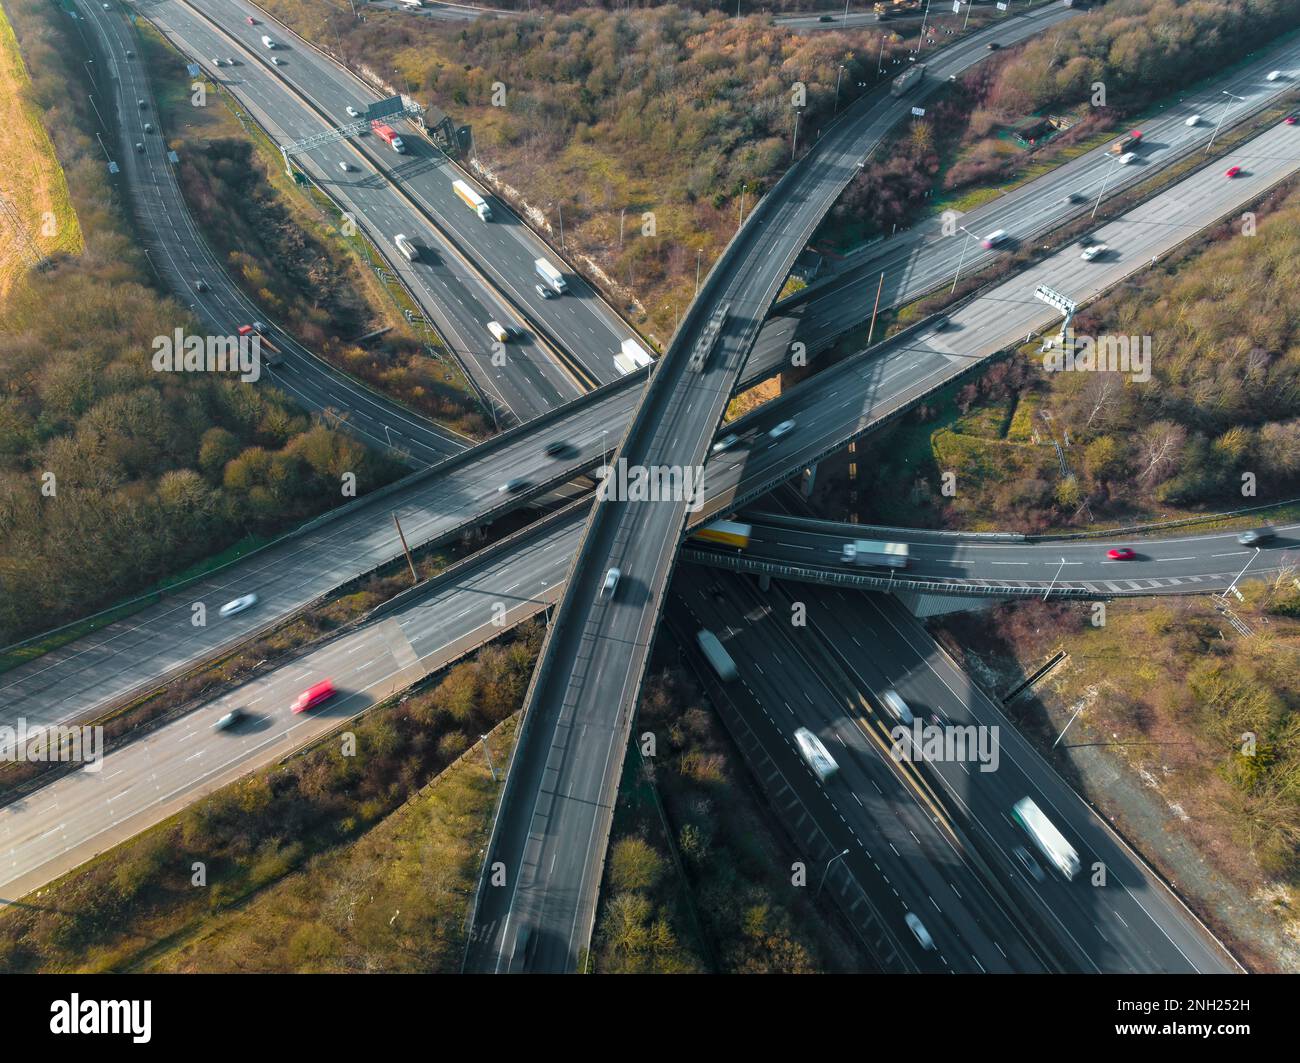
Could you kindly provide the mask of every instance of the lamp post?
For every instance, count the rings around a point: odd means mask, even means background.
[[[1223,94],[1230,99],[1225,101],[1225,105],[1206,148],[1206,153],[1208,153],[1220,128],[1230,106],[1230,100],[1234,99],[1240,101],[1244,99],[1244,97],[1234,95],[1226,90],[1222,90]]]

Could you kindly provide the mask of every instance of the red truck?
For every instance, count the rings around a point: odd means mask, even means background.
[[[372,120],[372,130],[392,148],[398,154],[404,153],[404,143],[399,135],[388,125],[378,120]]]

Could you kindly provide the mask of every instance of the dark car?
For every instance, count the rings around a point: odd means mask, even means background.
[[[212,728],[216,731],[225,731],[237,725],[247,717],[246,711],[241,708],[235,708],[225,714],[218,719]]]
[[[989,42],[986,46],[988,50],[996,50],[1000,49],[1000,43],[996,42]]]
[[[1237,537],[1237,543],[1244,545],[1255,545],[1272,540],[1276,535],[1276,531],[1270,526],[1242,531]]]
[[[824,23],[836,21],[835,20],[834,16],[826,14],[820,15],[818,21]]]
[[[567,441],[561,440],[556,440],[547,444],[544,452],[547,457],[559,457],[564,455],[570,450],[570,446]]]
[[[145,150],[144,144],[139,142],[135,143],[135,150],[139,153],[143,153]]]

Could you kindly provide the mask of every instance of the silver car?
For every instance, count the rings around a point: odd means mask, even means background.
[[[934,943],[923,923],[915,913],[909,912],[905,916],[905,922],[918,942],[922,949],[929,951],[935,948]]]
[[[243,612],[256,604],[258,599],[256,593],[250,593],[225,604],[219,609],[219,615],[224,618]]]

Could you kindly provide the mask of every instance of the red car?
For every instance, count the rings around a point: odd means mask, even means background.
[[[1107,556],[1110,560],[1121,561],[1132,560],[1137,556],[1132,548],[1122,547],[1124,548],[1112,548],[1108,550]]]
[[[247,23],[251,25],[257,25],[257,20],[253,17],[249,15],[246,19]]]
[[[1238,166],[1231,166],[1226,172],[1225,176],[1229,178],[1234,178],[1241,173],[1241,168]]]
[[[331,680],[325,679],[302,692],[292,705],[291,710],[294,714],[299,714],[332,697],[336,692]]]
[[[242,325],[237,329],[239,336],[247,336],[253,332],[253,325]]]
[[[1288,125],[1293,125],[1297,124],[1298,119],[1296,115],[1289,115],[1284,119],[1284,123]]]

